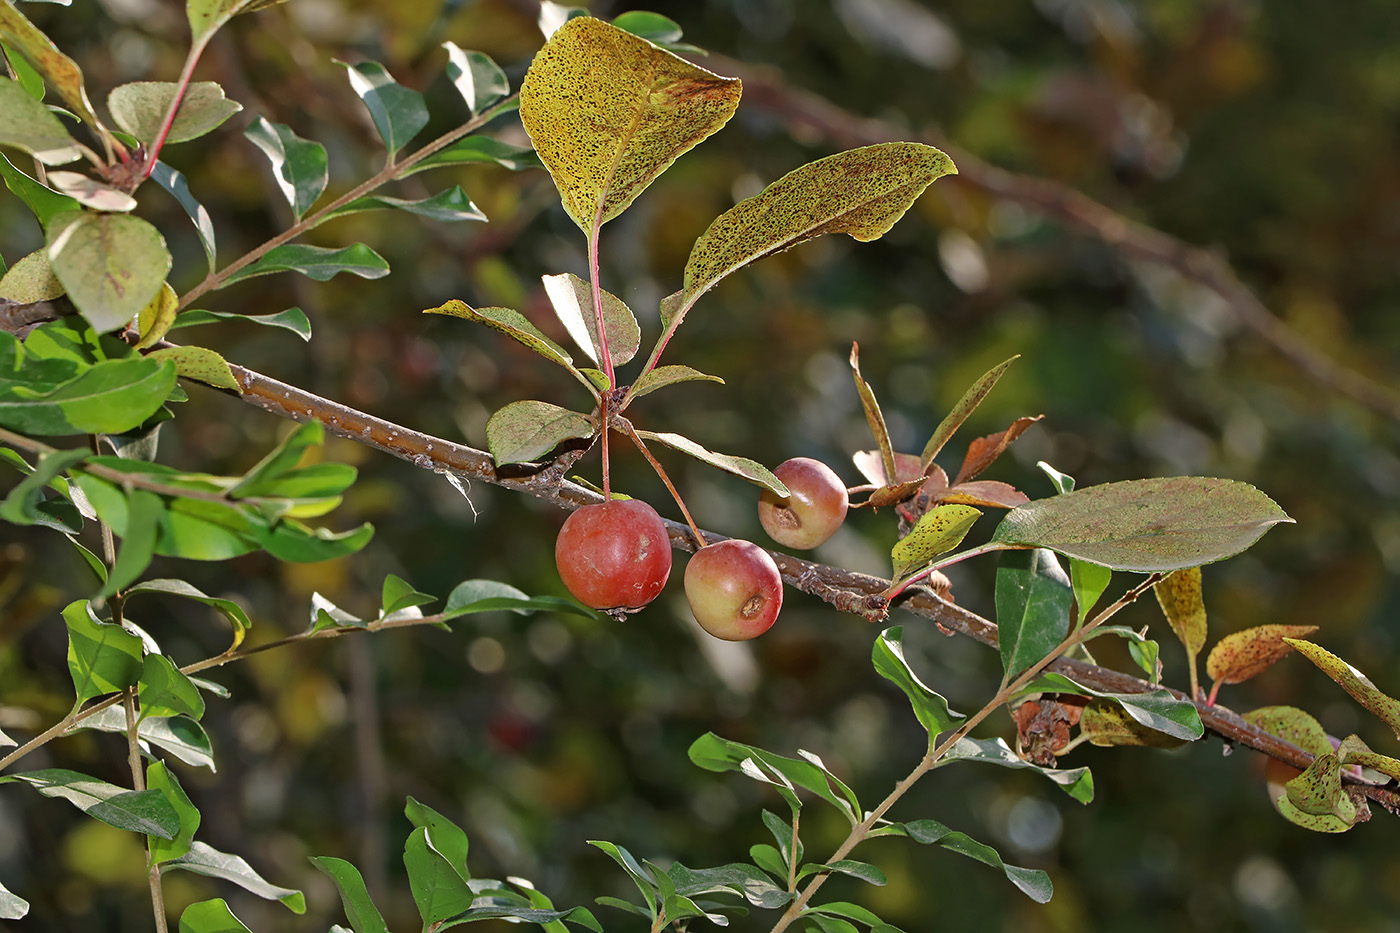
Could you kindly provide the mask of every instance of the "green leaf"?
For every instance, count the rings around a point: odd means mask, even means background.
[[[571,600],[550,596],[531,597],[514,587],[492,580],[477,579],[465,581],[457,585],[448,596],[442,615],[444,620],[468,614],[492,611],[512,611],[523,615],[537,611],[574,614],[591,619],[596,618],[596,613]]]
[[[684,365],[661,365],[644,372],[632,385],[628,394],[631,399],[639,398],[665,386],[681,382],[703,380],[725,384],[722,378],[704,373]]]
[[[436,597],[415,590],[408,582],[393,574],[389,574],[385,579],[382,586],[381,609],[381,618],[389,617],[404,610],[424,605],[435,601]]]
[[[1342,765],[1346,767],[1358,765],[1374,770],[1400,782],[1400,759],[1373,752],[1359,736],[1352,734],[1342,741],[1336,752]]]
[[[688,753],[693,763],[704,769],[717,772],[738,771],[753,779],[773,785],[794,809],[801,803],[791,791],[794,786],[805,788],[836,808],[854,824],[859,818],[862,809],[851,790],[824,766],[814,754],[804,753],[804,759],[795,759],[775,754],[766,750],[721,738],[713,733],[706,733],[691,744]]]
[[[162,521],[160,542],[157,547],[158,554],[196,560],[225,560],[258,549],[254,527],[247,517],[236,508],[221,503],[181,498],[170,502]],[[82,484],[86,492],[89,484]]]
[[[178,306],[178,298],[169,283],[162,283],[161,288],[148,304],[138,313],[136,324],[138,339],[133,348],[143,350],[155,345],[162,340],[175,320]]]
[[[1088,618],[1090,612],[1110,583],[1112,571],[1105,567],[1073,558],[1069,559],[1071,585],[1078,614],[1077,618],[1081,624]]]
[[[392,160],[399,150],[425,127],[429,119],[426,105],[420,93],[396,83],[383,66],[372,60],[353,65],[338,61],[346,68],[352,88],[365,104]]]
[[[221,899],[212,899],[191,904],[183,911],[180,918],[179,933],[253,933],[242,922],[235,917],[225,901]]]
[[[0,884],[0,920],[21,919],[27,915],[30,906],[29,902],[11,892]]]
[[[1280,814],[1294,824],[1314,832],[1339,833],[1349,831],[1356,823],[1339,817],[1333,814],[1310,814],[1297,808],[1285,793],[1274,801],[1276,808]],[[1361,816],[1358,810],[1357,816]]]
[[[218,388],[229,389],[241,394],[243,389],[234,376],[227,361],[217,352],[207,348],[194,346],[183,346],[156,350],[147,354],[145,358],[159,361],[168,360],[174,363],[178,376],[195,380]]]
[[[649,871],[637,862],[634,856],[624,848],[604,840],[588,840],[588,844],[600,849],[617,863],[632,880],[641,893],[651,917],[655,919],[657,915],[657,902],[660,898],[656,882]]]
[[[86,459],[91,452],[75,448],[74,450],[53,450],[40,454],[34,468],[24,467],[28,474],[21,482],[14,487],[0,504],[0,519],[16,524],[27,525],[42,522],[48,517],[36,509],[44,500],[43,489],[72,465]]]
[[[759,844],[751,847],[749,851],[751,857],[758,866],[786,885],[789,875],[789,869],[785,858],[776,847],[765,844]]]
[[[142,718],[151,717],[167,717],[183,715],[195,720],[201,719],[205,709],[204,699],[196,685],[168,658],[161,654],[150,653],[145,655],[139,683],[139,695]]]
[[[148,765],[146,775],[147,787],[161,792],[178,815],[180,822],[179,829],[171,840],[156,838],[150,839],[150,858],[152,864],[158,864],[182,857],[190,851],[193,837],[201,822],[201,815],[191,802],[181,786],[176,775],[168,770],[163,762],[153,761]]]
[[[510,87],[505,74],[490,57],[478,51],[465,51],[449,40],[443,43],[449,58],[445,74],[464,99],[471,113],[475,116],[510,92]]]
[[[64,294],[62,285],[53,274],[45,251],[41,249],[22,257],[0,278],[0,298],[23,304],[52,300]]]
[[[208,271],[212,273],[216,265],[216,239],[212,220],[206,209],[191,193],[185,176],[162,161],[157,161],[151,173],[151,178],[172,195],[190,218],[197,232],[206,257]]]
[[[1302,654],[1353,697],[1358,703],[1378,717],[1400,737],[1400,701],[1380,691],[1365,675],[1336,655],[1309,641],[1298,639],[1285,639],[1285,642]]]
[[[1355,822],[1356,808],[1352,801],[1343,791],[1340,773],[1341,766],[1336,754],[1329,753],[1316,757],[1303,773],[1285,782],[1287,800],[1302,812],[1312,815],[1332,815],[1348,823]]]
[[[486,424],[487,445],[497,466],[537,460],[567,440],[592,438],[597,429],[593,421],[584,415],[543,401],[526,400],[511,403],[494,413]]]
[[[1095,699],[1084,706],[1078,723],[1081,735],[1085,736],[1092,744],[1102,747],[1129,746],[1142,746],[1164,748],[1176,748],[1183,744],[1183,740],[1152,729],[1132,718],[1124,708],[1109,700]]]
[[[342,859],[326,856],[310,857],[311,863],[331,878],[340,893],[347,917],[355,933],[389,933],[386,923],[371,899],[361,875],[352,864]]]
[[[440,813],[408,796],[404,813],[414,826],[426,830],[428,843],[434,851],[440,854],[463,881],[470,881],[470,875],[466,864],[469,851],[469,841],[467,835],[457,826]]]
[[[979,739],[964,737],[954,744],[939,762],[938,767],[959,761],[981,762],[1015,770],[1032,770],[1051,780],[1076,801],[1086,804],[1093,800],[1094,792],[1093,779],[1088,767],[1072,769],[1053,769],[1034,764],[1020,757],[1001,739]]]
[[[716,219],[695,243],[685,268],[682,307],[687,307],[727,275],[752,262],[828,233],[845,233],[862,242],[877,239],[890,229],[930,183],[941,176],[957,172],[949,158],[939,150],[918,143],[894,142],[855,149],[829,156],[793,170],[757,195],[742,201]]]
[[[1049,876],[1043,871],[1022,868],[1004,863],[996,851],[961,832],[955,832],[935,820],[918,820],[903,824],[892,824],[891,829],[899,827],[894,834],[905,835],[922,844],[935,844],[1001,870],[1016,887],[1037,903],[1047,903],[1051,898],[1053,889]]]
[[[675,159],[724,125],[736,110],[741,90],[739,80],[717,76],[620,29],[593,18],[581,17],[569,20],[550,37],[527,71],[520,93],[520,119],[554,180],[567,213],[586,234],[621,213]]]
[[[17,81],[0,76],[0,146],[10,146],[20,149],[46,165],[61,165],[80,159],[82,154],[75,142],[63,125],[46,106],[26,92]]]
[[[434,220],[445,222],[472,221],[487,221],[487,217],[469,198],[460,186],[454,186],[431,197],[415,200],[410,200],[374,195],[358,198],[327,214],[324,219],[328,219],[366,211],[382,209],[398,209]]]
[[[298,890],[276,886],[268,882],[240,857],[221,852],[202,842],[193,841],[189,853],[179,858],[163,863],[161,867],[162,872],[178,869],[234,883],[253,894],[264,899],[280,901],[296,914],[305,913],[305,896]]]
[[[667,17],[656,13],[641,11],[631,11],[620,14],[611,20],[612,25],[648,41],[666,50],[679,53],[706,54],[702,49],[680,41],[684,33],[679,24]]]
[[[892,549],[891,556],[896,576],[902,576],[912,570],[933,562],[937,557],[954,549],[962,542],[982,512],[972,506],[957,504],[947,504],[934,507],[924,514],[906,536],[898,541]]]
[[[67,800],[87,815],[117,828],[169,840],[175,837],[180,828],[180,817],[160,790],[132,791],[71,770],[63,769],[47,769],[1,776],[0,783],[15,782],[33,787],[43,796]]]
[[[1201,737],[1204,731],[1196,706],[1188,700],[1177,698],[1164,688],[1145,693],[1110,693],[1089,688],[1059,673],[1049,672],[1025,687],[1026,691],[1057,692],[1089,695],[1113,701],[1125,709],[1132,718],[1145,726],[1186,741],[1193,741]]]
[[[512,309],[495,307],[474,309],[459,300],[454,299],[436,308],[428,309],[423,313],[450,315],[481,324],[506,335],[547,359],[577,374],[572,358],[566,351],[537,328],[519,312]]]
[[[996,577],[995,598],[999,651],[1007,681],[1046,657],[1068,634],[1074,596],[1070,581],[1052,551],[1042,549],[1006,551],[1002,553]]]
[[[156,295],[171,267],[171,258],[164,239],[156,228],[140,218],[118,214],[73,211],[55,215],[46,226],[48,258],[53,271],[82,315],[100,334],[123,327]]]
[[[807,913],[827,915],[852,919],[871,927],[873,933],[880,930],[884,933],[902,933],[899,929],[885,923],[876,915],[867,909],[855,904],[846,902],[831,902],[826,904],[812,906],[807,909]]]
[[[122,130],[144,143],[153,143],[159,135],[166,116],[179,88],[178,83],[143,81],[119,85],[110,92],[106,103],[113,119]],[[192,140],[210,132],[243,109],[241,104],[226,98],[222,87],[214,82],[194,82],[188,85],[176,116],[165,139],[165,145]]]
[[[409,836],[405,844],[404,857],[410,888],[425,928],[429,928],[469,909],[474,899],[474,894],[459,870],[441,853],[430,844],[427,827],[419,826]]]
[[[434,168],[466,164],[487,163],[497,164],[512,171],[518,171],[541,168],[543,164],[533,149],[514,145],[486,136],[473,135],[462,139],[418,161],[403,172],[403,177]]]
[[[798,873],[799,879],[812,875],[833,872],[851,876],[876,886],[883,886],[888,882],[884,873],[874,865],[856,860],[843,859],[828,863],[807,863]]]
[[[78,210],[80,206],[74,199],[58,193],[39,183],[15,167],[4,155],[0,153],[0,172],[4,177],[7,188],[14,194],[21,199],[38,220],[41,225],[46,227],[56,215],[66,212]]]
[[[93,110],[85,90],[81,71],[73,60],[61,52],[54,43],[17,10],[10,0],[0,0],[0,38],[11,48],[21,52],[70,108],[85,122],[94,127],[101,126]]]
[[[312,528],[290,519],[283,519],[269,526],[253,525],[253,536],[258,545],[276,559],[296,563],[311,563],[343,557],[360,551],[373,537],[373,526],[367,522],[353,529],[338,533],[322,528]]]
[[[742,895],[749,903],[764,909],[775,909],[788,903],[795,897],[792,893],[777,887],[760,871],[753,866],[740,863],[733,863],[706,869],[691,869],[678,862],[674,862],[667,873],[678,895],[691,898],[710,893],[732,893]]]
[[[68,664],[79,703],[101,695],[120,691],[136,683],[142,671],[142,640],[119,625],[100,622],[92,615],[90,604],[84,599],[69,604],[62,612],[69,633]]]
[[[1156,685],[1158,674],[1158,643],[1142,634],[1125,626],[1102,625],[1095,628],[1085,637],[1086,641],[1105,635],[1113,635],[1121,637],[1128,641],[1129,652],[1151,681]]]
[[[577,276],[568,273],[560,275],[547,275],[542,277],[545,290],[557,317],[576,344],[596,363],[602,363],[598,352],[601,346],[590,284]],[[604,328],[613,364],[618,367],[628,362],[635,356],[640,344],[640,328],[630,308],[618,298],[605,290],[601,290],[601,302]]]
[[[917,718],[928,733],[928,750],[932,751],[937,735],[953,728],[966,717],[949,710],[946,699],[925,685],[909,666],[902,649],[902,626],[894,626],[884,630],[875,641],[872,653],[872,662],[878,673],[898,686],[910,700]]]
[[[969,388],[939,425],[921,453],[921,469],[926,471],[945,444],[987,396],[1000,378],[1015,360],[1019,358],[1019,354],[1006,360],[984,374]]]
[[[99,592],[99,596],[112,596],[136,580],[148,567],[156,549],[164,507],[161,497],[147,490],[133,489],[128,495],[128,516],[119,553],[106,581]]]
[[[0,333],[0,424],[31,435],[116,434],[137,427],[159,408],[174,386],[176,375],[174,365],[140,359],[103,361],[54,386],[37,383],[22,385],[7,373],[3,361],[7,344],[14,346],[14,337]],[[31,367],[18,373],[20,377],[40,375],[53,367]]]
[[[1276,523],[1293,521],[1270,499],[1254,487],[1238,481],[1200,477],[1175,477],[1126,481],[1095,486],[1021,505],[1009,512],[993,534],[992,541],[1008,545],[1040,547],[1113,569],[1146,572],[1165,572],[1222,560],[1249,547]]]
[[[245,137],[255,144],[268,158],[278,185],[298,221],[309,210],[325,189],[328,177],[328,159],[325,147],[320,143],[300,137],[289,126],[273,123],[258,115],[244,131]]]
[[[45,90],[43,76],[30,64],[26,58],[4,44],[0,42],[0,53],[4,61],[15,75],[19,83],[30,96],[39,101],[43,100],[45,96]]]
[[[794,835],[793,824],[765,809],[761,811],[761,819],[777,843],[777,851],[784,867],[779,877],[785,880],[788,876],[789,871],[802,863],[805,853],[800,837]],[[794,819],[799,808],[794,806]]]
[[[159,747],[185,763],[194,767],[206,767],[213,773],[216,769],[209,737],[198,722],[183,716],[153,717],[142,719],[138,727],[138,736],[142,749],[149,754],[150,746]],[[127,729],[123,708],[112,706],[84,718],[74,729],[90,729],[114,733],[125,733]]]
[[[312,332],[310,323],[304,312],[294,307],[274,314],[258,315],[251,315],[232,312],[189,309],[180,313],[171,329],[226,321],[241,321],[288,330],[309,342]]]
[[[299,244],[285,244],[271,250],[261,258],[233,274],[224,281],[223,286],[257,276],[288,271],[299,272],[317,281],[326,281],[340,273],[349,273],[367,279],[378,279],[388,274],[389,267],[386,261],[373,250],[360,242],[340,249],[335,249]]]
[[[740,477],[769,490],[782,497],[788,497],[790,493],[786,486],[769,470],[755,461],[742,457],[717,453],[708,450],[681,435],[638,430],[638,434],[645,439],[657,441],[703,462]]]

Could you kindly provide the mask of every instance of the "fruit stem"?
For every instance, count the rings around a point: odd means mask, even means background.
[[[618,416],[618,421],[625,432],[647,460],[660,478],[676,502],[699,548],[705,547],[707,542],[691,515],[686,505],[662,466],[650,452],[630,422]]]

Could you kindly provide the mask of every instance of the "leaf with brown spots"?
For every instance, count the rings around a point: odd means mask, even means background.
[[[1271,706],[1257,709],[1241,715],[1243,719],[1262,730],[1280,738],[1316,756],[1331,753],[1334,749],[1324,729],[1311,714],[1295,707],[1283,706]]]
[[[956,485],[933,497],[938,501],[948,503],[957,503],[1011,509],[1030,501],[1026,495],[1008,484],[997,481],[974,481]]]
[[[556,184],[566,212],[586,234],[621,213],[657,177],[682,154],[723,126],[736,111],[741,93],[740,80],[718,76],[625,31],[591,17],[575,17],[560,27],[534,57],[520,89],[520,119]]]
[[[1340,775],[1340,761],[1334,753],[1318,755],[1301,775],[1287,782],[1285,786],[1288,800],[1302,812],[1314,815],[1334,815],[1350,824],[1355,816],[1355,808],[1343,792]]]
[[[986,469],[1031,425],[1043,419],[1043,415],[1020,417],[1004,431],[976,439],[970,444],[962,466],[953,484],[957,486],[975,477]]]
[[[1293,651],[1292,647],[1285,642],[1284,638],[1301,638],[1317,630],[1317,626],[1270,624],[1247,629],[1225,636],[1214,646],[1207,659],[1207,675],[1217,684],[1237,684],[1256,676]]]
[[[74,61],[59,50],[55,44],[31,22],[8,0],[0,0],[0,36],[8,45],[22,53],[29,62],[53,87],[66,104],[88,124],[106,133],[94,112],[85,90],[82,72]]]
[[[1117,703],[1104,700],[1094,700],[1084,710],[1079,722],[1081,733],[1087,737],[1090,743],[1101,747],[1132,746],[1175,748],[1185,744],[1184,740],[1150,728],[1135,720]]]
[[[1207,618],[1202,595],[1202,576],[1199,566],[1174,571],[1154,586],[1154,593],[1171,628],[1185,648],[1194,669],[1195,659],[1205,642],[1207,635]]]
[[[1359,703],[1381,719],[1400,737],[1400,701],[1381,692],[1365,675],[1336,655],[1308,641],[1289,639],[1287,643],[1303,654],[1319,668],[1335,681]]]
[[[946,443],[989,393],[999,379],[1015,360],[1019,358],[1019,354],[1004,361],[983,375],[969,388],[939,425],[925,447],[920,459],[922,466],[926,468],[934,459]]]
[[[1395,780],[1400,781],[1400,760],[1374,752],[1355,734],[1349,736],[1340,743],[1337,752],[1343,766],[1360,766],[1377,771]]]
[[[881,468],[885,476],[898,475],[897,464],[888,429],[873,391],[869,385],[862,377],[859,365],[859,348],[858,343],[853,342],[849,361],[866,419],[879,448]]]

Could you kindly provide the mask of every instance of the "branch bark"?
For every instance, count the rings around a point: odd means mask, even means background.
[[[539,469],[497,468],[487,452],[414,431],[236,365],[230,364],[244,401],[282,417],[321,423],[328,431],[410,462],[418,467],[523,492],[567,510],[603,500],[599,494],[566,480],[565,473],[584,451],[572,451]],[[787,585],[826,601],[837,609],[870,619],[881,618],[882,593],[890,584],[887,580],[770,551]],[[1205,728],[1225,740],[1227,749],[1240,744],[1303,770],[1314,760],[1312,754],[1256,727],[1225,707],[1201,704],[1180,691],[1172,690],[1175,697],[1195,703]],[[994,648],[997,644],[996,624],[951,602],[927,587],[910,587],[892,606],[933,622],[947,634],[958,633]],[[1072,659],[1059,659],[1046,669],[1061,672],[1087,687],[1107,692],[1147,693],[1155,686],[1131,675]],[[1374,785],[1362,785],[1365,794],[1393,814],[1400,815],[1400,793]],[[673,547],[692,553],[697,548],[688,525],[664,519]],[[719,534],[701,532],[708,543],[725,539]]]

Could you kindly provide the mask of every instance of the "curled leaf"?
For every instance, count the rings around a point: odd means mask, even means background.
[[[984,374],[969,388],[939,425],[925,447],[920,458],[921,466],[925,469],[930,465],[946,443],[989,393],[1001,376],[1020,355],[1016,355],[1006,360]]]
[[[1336,655],[1308,641],[1288,638],[1285,642],[1296,649],[1336,682],[1359,703],[1387,724],[1400,738],[1400,701],[1381,692],[1365,675]]]
[[[1092,744],[1103,747],[1118,746],[1141,746],[1167,748],[1175,748],[1185,744],[1185,740],[1148,727],[1130,716],[1123,707],[1113,702],[1096,699],[1085,707],[1079,723],[1081,731]]]
[[[985,470],[1031,425],[1043,419],[1043,415],[1019,417],[1012,425],[1003,431],[976,439],[970,444],[961,467],[953,485],[963,484]]]
[[[567,273],[560,275],[547,275],[542,277],[546,292],[557,316],[577,345],[596,363],[600,363],[598,349],[603,344],[599,337],[591,285],[576,275]],[[600,290],[603,324],[609,352],[614,365],[624,365],[634,357],[640,345],[640,328],[632,312],[623,301],[606,290]]]
[[[525,400],[512,403],[494,413],[488,421],[486,428],[488,447],[497,465],[534,461],[548,453],[565,441],[592,437],[596,430],[594,422],[585,415],[542,401]]]
[[[873,390],[861,375],[859,364],[859,348],[858,343],[853,342],[849,359],[858,393],[866,419],[879,449],[881,467],[885,477],[898,476],[898,468],[889,432]]]

